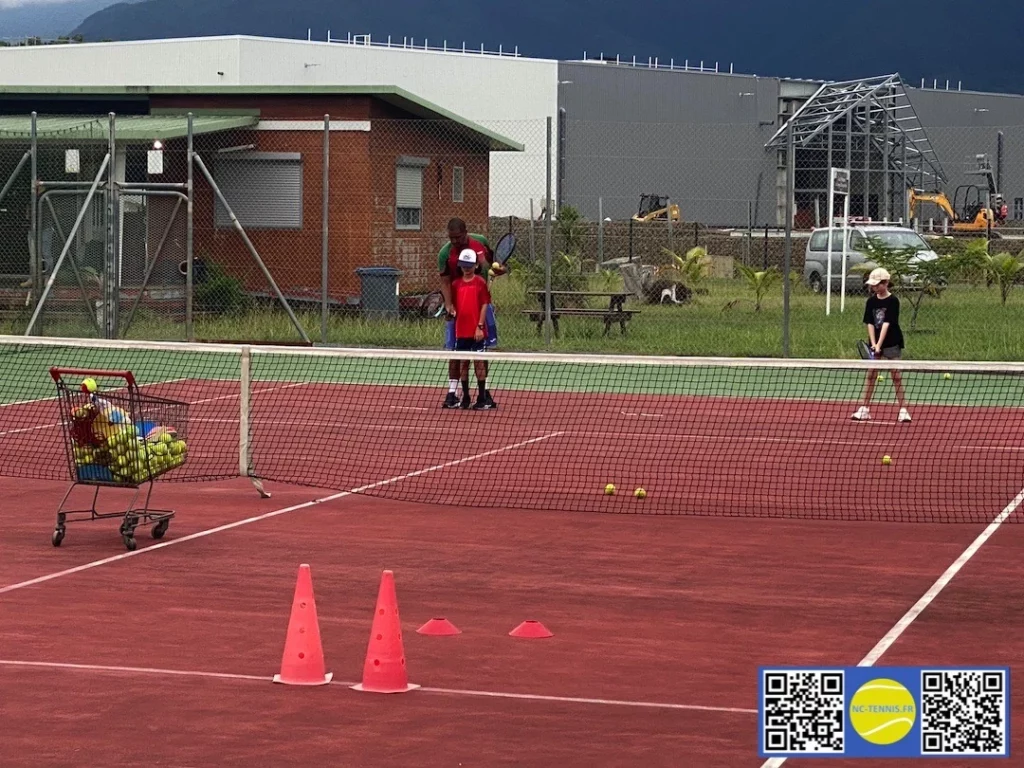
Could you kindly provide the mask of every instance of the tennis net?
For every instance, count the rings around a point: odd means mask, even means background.
[[[426,351],[310,348],[0,337],[0,475],[68,481],[70,473],[51,367],[131,370],[145,394],[189,403],[187,462],[160,477],[161,481],[201,481],[243,476],[408,501],[460,506],[645,514],[737,516],[921,522],[989,522],[1003,511],[1010,517],[1024,495],[1024,365],[843,360],[709,359],[492,353],[481,355]],[[441,408],[449,387],[448,362],[455,357],[487,361],[487,384],[497,409]],[[869,420],[854,420],[868,382],[875,386]],[[901,421],[892,371],[899,372],[911,421]],[[473,403],[478,397],[473,364],[468,375]]]

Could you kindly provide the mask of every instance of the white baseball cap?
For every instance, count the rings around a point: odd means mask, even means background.
[[[876,285],[882,281],[890,281],[890,273],[884,268],[879,267],[873,270],[872,270],[868,277],[867,284],[872,286]]]
[[[474,250],[467,248],[461,251],[458,258],[458,263],[461,265],[476,265],[477,261],[477,256]]]

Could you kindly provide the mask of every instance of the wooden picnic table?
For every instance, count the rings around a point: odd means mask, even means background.
[[[622,335],[626,333],[626,322],[640,310],[628,310],[624,308],[625,301],[634,294],[624,291],[551,291],[551,316],[556,336],[559,332],[559,316],[593,317],[601,318],[605,326],[604,334],[608,335],[612,322],[619,322]],[[588,298],[590,297],[607,297],[609,301],[608,309],[598,309],[582,307],[559,307],[559,299],[574,298]],[[538,298],[540,310],[523,310],[522,313],[530,315],[531,319],[537,323],[539,333],[541,332],[546,314],[546,292],[540,289],[528,292]]]

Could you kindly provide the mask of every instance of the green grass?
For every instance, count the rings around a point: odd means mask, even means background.
[[[624,337],[616,324],[607,336],[599,319],[567,317],[560,322],[561,334],[548,344],[521,310],[539,307],[533,296],[528,301],[524,286],[511,275],[493,283],[493,298],[498,314],[501,350],[538,352],[747,357],[777,357],[782,355],[782,287],[765,299],[761,311],[754,312],[751,290],[739,280],[714,280],[707,283],[707,293],[684,305],[650,305],[631,302],[626,305],[642,311],[632,319]],[[1000,304],[998,289],[957,285],[946,290],[940,298],[925,298],[916,327],[911,329],[907,299],[903,298],[903,325],[907,342],[906,359],[928,360],[1024,361],[1024,287],[1013,290],[1005,307]],[[824,316],[824,297],[797,285],[791,293],[790,356],[801,358],[853,358],[855,340],[864,336],[862,318],[865,296],[848,295],[844,313],[839,312],[839,296],[833,296],[832,315]],[[341,346],[438,349],[441,345],[443,326],[440,320],[370,320],[355,316],[331,315],[326,343]],[[284,312],[263,310],[236,317],[196,319],[196,335],[200,339],[289,342],[299,338]],[[183,325],[143,314],[132,324],[130,338],[175,340],[183,338]],[[320,343],[320,315],[317,311],[297,313],[310,338]],[[618,290],[620,279],[594,275],[590,290]],[[49,335],[60,335],[60,327],[48,329]],[[723,308],[738,298],[742,301],[730,309]],[[602,306],[599,298],[589,306]]]
[[[712,280],[688,305],[664,306],[629,303],[640,310],[623,337],[615,325],[607,337],[596,319],[568,318],[561,321],[561,335],[548,344],[521,310],[538,306],[514,273],[493,283],[493,296],[499,320],[501,351],[690,356],[781,357],[782,301],[781,286],[755,312],[749,288],[740,280]],[[550,391],[782,397],[818,400],[856,400],[864,381],[857,371],[678,368],[621,368],[610,374],[608,367],[561,369],[541,364],[504,366],[496,360],[493,376],[500,376],[503,389]],[[937,298],[925,298],[915,329],[910,328],[910,311],[904,298],[902,323],[907,337],[906,359],[1024,361],[1024,289],[1013,290],[1006,306],[1000,305],[998,289],[957,284]],[[238,359],[205,352],[180,356],[88,349],[59,354],[50,349],[0,353],[0,403],[52,396],[54,389],[47,368],[56,363],[105,367],[129,367],[144,383],[177,379],[238,379]],[[253,376],[258,380],[441,386],[446,376],[441,364],[409,361],[320,360],[275,355],[254,359]],[[846,311],[839,313],[839,296],[833,296],[832,316],[824,315],[824,298],[796,285],[791,292],[791,356],[802,358],[854,358],[854,340],[863,336],[863,296],[847,296]],[[355,316],[330,316],[327,344],[341,346],[440,349],[443,326],[442,320],[370,320]],[[959,404],[1020,404],[1024,398],[1016,377],[980,378],[961,374],[948,381],[930,374],[911,373],[905,377],[911,401]],[[234,317],[201,317],[196,320],[196,336],[205,340],[295,342],[298,336],[284,312],[265,309]],[[129,338],[155,340],[183,340],[183,325],[142,312],[130,329]],[[88,327],[85,318],[53,319],[46,325],[47,335],[81,335]],[[320,319],[318,311],[298,314],[311,339],[320,340]],[[617,276],[593,275],[590,290],[619,290],[622,282]],[[880,385],[878,397],[892,397],[888,383]],[[601,307],[602,299],[591,299],[590,306]]]

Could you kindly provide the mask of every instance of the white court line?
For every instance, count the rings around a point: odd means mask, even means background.
[[[63,423],[39,425],[9,430],[0,433],[0,438],[11,435],[34,431],[62,427]]]
[[[922,596],[882,638],[856,666],[861,667],[871,667],[886,653],[896,641],[942,592],[952,580],[1024,501],[1024,488],[974,540]],[[785,763],[787,758],[771,758],[761,764],[761,768],[777,768]]]
[[[57,394],[53,396],[6,403],[0,403],[0,408],[44,402],[57,400]],[[196,381],[202,381],[197,379],[190,379],[188,377],[150,383],[139,385],[139,388],[157,386],[193,380]]]
[[[0,432],[0,438],[10,435],[45,429],[50,429],[64,426],[61,423],[27,427]],[[190,406],[239,397],[239,393],[192,401],[186,401]],[[260,394],[303,385],[301,383],[284,385],[261,390],[256,390],[251,394]],[[199,419],[192,419],[192,421],[202,421],[232,423],[238,423],[239,419],[227,420]],[[179,379],[139,386],[155,386],[159,384],[167,384],[183,381],[187,379]],[[15,405],[19,403],[10,403],[9,405]],[[39,402],[37,401],[24,401],[28,402]],[[288,422],[280,422],[284,425]],[[327,422],[322,424],[326,426]]]
[[[444,469],[520,448],[559,436],[563,432],[554,432],[544,435],[422,469],[295,505],[201,531],[176,539],[166,540],[141,549],[112,556],[0,588],[0,594],[6,593],[136,556],[217,533],[282,515],[294,511],[307,508]]]
[[[455,689],[428,687],[420,687],[420,692],[457,696],[466,696],[534,701],[656,709],[717,712],[744,714],[757,714],[757,709],[610,699],[560,696],[465,689]],[[155,668],[0,659],[0,666],[130,674],[173,676],[251,681],[271,683],[273,678],[269,675],[261,676],[241,674]],[[356,683],[335,680],[330,683],[347,688]]]
[[[253,390],[250,394],[255,395],[302,386],[304,386],[306,382],[299,382],[272,387],[260,390]],[[194,405],[203,404],[240,397],[240,393],[230,394],[193,401],[189,401],[189,405]]]

